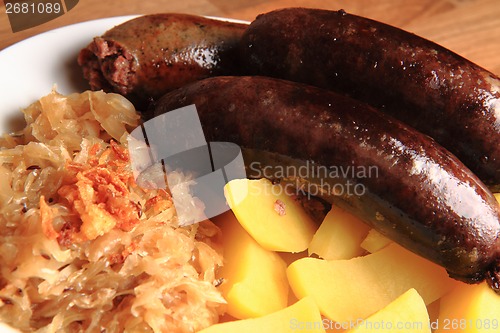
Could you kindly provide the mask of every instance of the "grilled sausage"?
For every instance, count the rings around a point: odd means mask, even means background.
[[[164,95],[154,107],[154,116],[195,103],[207,141],[224,141],[238,144],[243,148],[245,165],[254,171],[266,169],[267,174],[279,165],[284,170],[290,170],[290,166],[324,166],[341,170],[376,168],[376,173],[345,172],[344,177],[316,176],[312,167],[304,178],[304,171],[295,183],[305,186],[313,185],[323,198],[359,216],[371,226],[411,250],[445,267],[452,277],[470,283],[478,282],[488,278],[490,285],[498,291],[500,260],[500,214],[497,202],[486,186],[452,154],[427,136],[365,104],[330,91],[288,81],[262,77],[217,77],[196,82]],[[159,116],[150,122],[158,132],[165,126]],[[287,175],[282,181],[293,181],[294,175]]]
[[[83,69],[84,77],[89,81],[91,89],[117,92],[131,99],[140,110],[144,109],[150,98],[155,99],[167,92],[195,80],[211,76],[226,74],[236,75],[240,67],[237,60],[237,46],[247,25],[216,20],[198,16],[172,13],[173,14],[157,14],[138,17],[113,28],[100,37],[96,37],[79,55],[78,62]]]
[[[345,13],[317,9],[289,8],[260,15],[249,27],[242,38],[242,59],[251,74],[271,76],[310,84],[344,93],[373,105],[429,135],[458,157],[489,186],[500,185],[500,78],[456,54],[432,42],[397,28],[365,18]]]

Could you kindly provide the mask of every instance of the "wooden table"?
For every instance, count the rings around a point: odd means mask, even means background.
[[[335,1],[329,0],[80,0],[76,6],[66,14],[39,26],[16,33],[12,33],[3,2],[0,7],[0,50],[16,42],[45,31],[74,23],[98,18],[131,14],[142,14],[158,12],[177,12],[226,17],[251,21],[260,13],[283,7],[298,6],[331,9],[344,9],[348,12],[370,17],[405,29],[435,41],[451,49],[499,75],[500,75],[500,0],[339,0]]]

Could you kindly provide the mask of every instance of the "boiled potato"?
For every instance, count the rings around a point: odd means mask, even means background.
[[[293,197],[285,192],[285,188],[279,185],[274,185],[267,179],[252,180],[246,179],[231,180],[224,188],[226,200],[244,229],[264,248],[271,251],[298,252],[306,250],[316,230],[317,226],[299,203]]]
[[[427,333],[432,330],[437,333],[452,332],[499,332],[500,298],[484,284],[468,285],[450,279],[443,268],[403,248],[334,205],[318,229],[300,205],[280,187],[265,179],[257,180],[243,180],[231,181],[225,188],[226,198],[234,213],[227,213],[216,219],[224,234],[225,265],[217,275],[225,281],[220,288],[228,302],[226,317],[234,320],[212,326],[200,332],[296,332],[300,330],[315,332],[361,332],[410,332]],[[324,326],[328,323],[361,323],[348,330]],[[313,253],[323,259],[309,258]],[[372,254],[362,256],[366,251]],[[495,195],[500,202],[500,194]]]
[[[306,297],[294,304],[284,309],[259,318],[240,320],[213,325],[199,332],[200,333],[291,333],[303,332],[318,333],[324,333],[323,323],[317,306],[311,298]]]
[[[304,251],[299,253],[281,252],[278,253],[280,256],[284,261],[287,266],[299,259],[301,259],[308,256],[306,251]],[[292,305],[298,301],[298,299],[293,292],[289,289],[288,298],[288,305]],[[288,282],[287,280],[287,285],[289,288]]]
[[[377,231],[375,229],[371,229],[368,233],[366,237],[361,243],[360,247],[369,252],[370,253],[374,253],[380,250],[392,242],[390,239],[381,234]]]
[[[332,206],[332,208],[323,221],[319,228],[314,235],[309,246],[309,254],[316,254],[321,258],[329,260],[342,259],[350,259],[354,257],[362,255],[364,251],[360,246],[360,244],[367,234],[370,228],[364,223],[356,217],[336,206]]]
[[[262,316],[282,309],[287,306],[289,288],[286,276],[286,264],[277,253],[264,249],[244,230],[231,212],[227,212],[213,220],[221,229],[223,237],[224,255],[224,264],[217,274],[217,278],[224,279],[220,288],[227,302],[227,313],[233,317],[240,319]]]
[[[373,254],[348,260],[325,260],[313,258],[306,258],[295,261],[287,269],[288,280],[293,291],[298,298],[312,296],[318,305],[323,315],[337,322],[343,322],[367,317],[386,306],[407,290],[413,288],[417,290],[423,298],[426,304],[432,303],[450,290],[456,283],[449,277],[444,268],[414,254],[394,243]]]
[[[439,315],[440,307],[440,299],[439,299],[427,305],[427,313],[428,311],[430,321],[432,322],[437,320]]]
[[[437,321],[433,322],[433,327],[437,329],[435,333],[453,332],[457,333],[462,332],[472,333],[487,332],[500,332],[500,296],[490,289],[488,285],[484,282],[480,284],[472,285],[461,283],[451,292],[443,297],[440,302],[440,313]]]
[[[412,288],[397,298],[392,302],[379,311],[369,317],[360,323],[353,329],[346,331],[346,333],[430,333],[430,323],[425,303],[417,291]]]

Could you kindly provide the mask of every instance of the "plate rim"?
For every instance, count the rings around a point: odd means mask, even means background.
[[[17,123],[16,118],[22,117],[21,111],[47,94],[56,86],[58,92],[64,95],[72,93],[81,93],[90,89],[80,72],[78,67],[74,65],[79,51],[91,42],[93,38],[103,34],[114,27],[127,21],[138,17],[151,14],[129,14],[104,17],[78,22],[55,28],[29,37],[0,50],[0,71],[6,74],[0,77],[0,101],[0,134],[7,133],[12,129],[11,123]],[[189,15],[200,16],[224,21],[247,24],[252,22],[232,18],[184,13]],[[169,12],[173,14],[181,14],[176,12]]]

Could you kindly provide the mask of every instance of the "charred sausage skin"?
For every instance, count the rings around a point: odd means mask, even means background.
[[[207,141],[230,141],[252,151],[252,156],[266,164],[269,160],[279,161],[308,160],[328,167],[377,166],[378,176],[348,180],[364,186],[367,191],[362,195],[337,195],[331,192],[322,193],[324,198],[361,217],[370,225],[409,249],[445,267],[452,277],[470,283],[478,282],[487,279],[492,287],[498,291],[500,256],[500,217],[499,206],[490,191],[463,163],[429,137],[369,106],[333,92],[293,82],[263,77],[220,77],[206,79],[186,86],[167,94],[158,101],[154,109],[154,116],[195,103]],[[161,116],[154,120],[158,130],[162,129]],[[346,179],[329,179],[329,181],[345,184]],[[246,166],[253,161],[245,159]]]
[[[250,74],[271,76],[305,83],[341,92],[371,104],[432,137],[457,156],[489,186],[500,185],[500,79],[492,73],[435,43],[400,29],[369,19],[338,11],[298,8],[289,8],[260,15],[251,24],[242,39],[242,60]]]
[[[236,75],[239,70],[237,47],[241,37],[247,25],[185,14],[166,13],[141,16],[128,21],[109,30],[103,36],[97,37],[79,53],[78,62],[83,70],[84,77],[89,81],[91,89],[117,92],[131,99],[142,110],[150,99],[155,99],[167,92],[194,80],[217,75]]]

